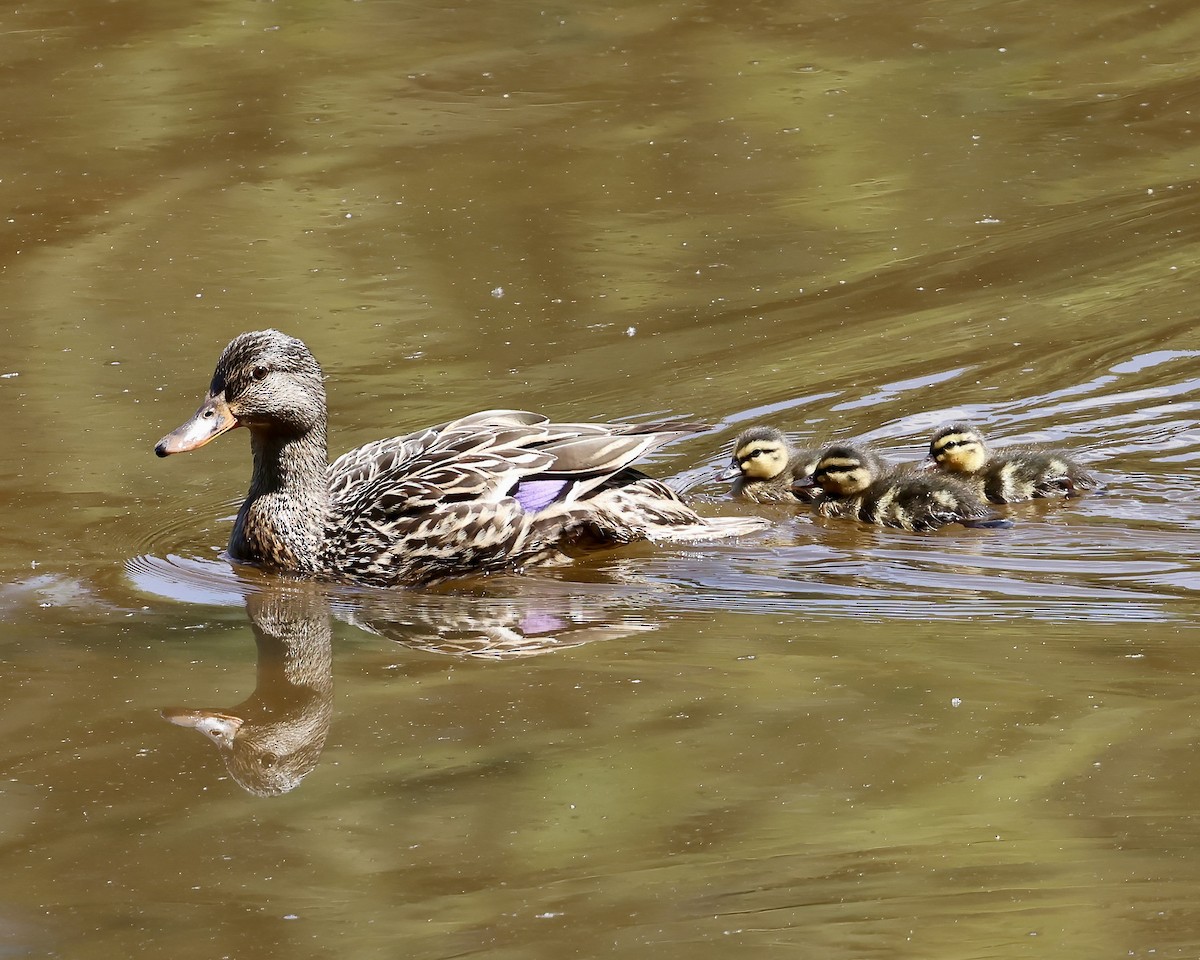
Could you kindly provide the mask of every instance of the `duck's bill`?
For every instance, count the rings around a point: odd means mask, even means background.
[[[244,719],[216,710],[167,707],[161,710],[161,716],[172,724],[197,730],[226,748],[231,748]]]
[[[155,448],[156,454],[160,457],[198,449],[222,434],[241,425],[229,410],[224,398],[210,396],[189,420],[160,440]]]
[[[716,480],[721,481],[731,481],[738,478],[741,474],[740,469],[735,465],[731,465],[717,473]]]

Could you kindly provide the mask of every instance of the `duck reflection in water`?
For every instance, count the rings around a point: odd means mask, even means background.
[[[614,618],[594,596],[586,600],[546,582],[532,590],[531,581],[513,577],[518,586],[512,596],[445,594],[366,595],[334,594],[320,584],[265,582],[245,598],[257,645],[257,680],[254,692],[239,704],[226,708],[167,707],[160,712],[171,723],[199,731],[217,747],[232,778],[250,794],[266,797],[290,792],[317,766],[332,719],[331,621],[333,617],[421,653],[489,660],[519,659],[654,629],[638,619]],[[492,581],[487,587],[493,594],[500,585]]]
[[[317,765],[331,722],[333,688],[329,607],[327,596],[317,590],[299,591],[280,590],[247,596],[246,603],[257,645],[256,690],[245,700],[230,708],[195,708],[173,707],[162,710],[163,717],[172,723],[200,731],[218,748],[232,778],[247,791],[258,796],[275,796],[291,791]]]
[[[389,595],[374,595],[358,599],[353,605],[335,608],[335,616],[363,630],[426,653],[490,660],[504,660],[532,657],[597,641],[614,639],[654,628],[638,619],[616,618],[594,597],[554,593],[549,582],[521,581],[513,581],[517,591],[512,596],[444,594],[433,592],[406,595],[401,600]]]

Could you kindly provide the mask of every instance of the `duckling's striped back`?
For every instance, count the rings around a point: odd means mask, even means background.
[[[986,444],[980,432],[968,424],[956,423],[941,427],[933,436],[930,443],[930,458],[940,470],[972,484],[981,496],[994,503],[1010,503],[1042,497],[1076,496],[1097,486],[1099,482],[1077,462],[1062,452],[1025,446],[1016,446],[993,450]]]
[[[940,474],[920,474],[887,465],[869,450],[851,446],[836,446],[828,449],[822,456],[814,472],[814,478],[826,494],[817,504],[817,513],[827,517],[856,519],[862,522],[914,531],[928,531],[955,521],[969,526],[1011,526],[1010,522],[996,516],[967,485]]]

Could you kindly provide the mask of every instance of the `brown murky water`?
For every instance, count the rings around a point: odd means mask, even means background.
[[[612,3],[575,8],[509,3],[37,3],[0,14],[8,94],[0,108],[4,346],[0,358],[3,615],[0,955],[76,957],[758,958],[1193,957],[1200,955],[1196,586],[1200,585],[1200,340],[1193,331],[1200,243],[1200,73],[1195,54],[1200,12],[1184,3]],[[653,467],[728,512],[712,474],[745,424],[770,421],[804,438],[864,437],[914,458],[936,422],[967,414],[998,439],[1052,441],[1077,451],[1107,482],[1087,499],[1012,507],[1012,531],[880,532],[771,507],[772,531],[752,542],[611,552],[566,569],[390,594],[280,584],[219,559],[250,465],[242,435],[162,463],[150,445],[195,408],[220,348],[237,331],[272,325],[306,339],[328,372],[334,451],[484,407],[539,408],[563,420],[697,414],[716,427],[661,454]]]

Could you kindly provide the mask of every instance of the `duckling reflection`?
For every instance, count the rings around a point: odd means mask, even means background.
[[[277,796],[291,791],[315,768],[326,740],[332,714],[332,683],[331,632],[328,599],[318,591],[275,591],[247,596],[246,604],[255,636],[258,656],[256,689],[246,700],[228,709],[170,707],[161,711],[169,722],[201,731],[218,749],[232,778],[245,790],[257,796]]]
[[[1059,496],[1073,497],[1098,486],[1098,481],[1073,459],[1061,452],[1026,446],[1009,446],[997,451],[990,449],[979,430],[966,423],[959,422],[941,426],[930,440],[929,461],[939,470],[973,485],[983,497],[994,503],[1011,503],[1035,498]]]
[[[914,531],[928,531],[953,522],[975,527],[1010,527],[1012,522],[996,516],[966,485],[948,477],[917,473],[893,467],[868,448],[840,444],[824,450],[811,478],[824,492],[815,509],[824,517],[856,519],[862,522]]]
[[[798,499],[811,503],[817,492],[813,486],[796,486],[797,482],[809,478],[816,466],[820,451],[796,448],[780,430],[765,426],[755,426],[744,431],[735,442],[729,467],[719,475],[719,479],[734,481],[731,492],[734,497],[760,503],[795,503]]]

